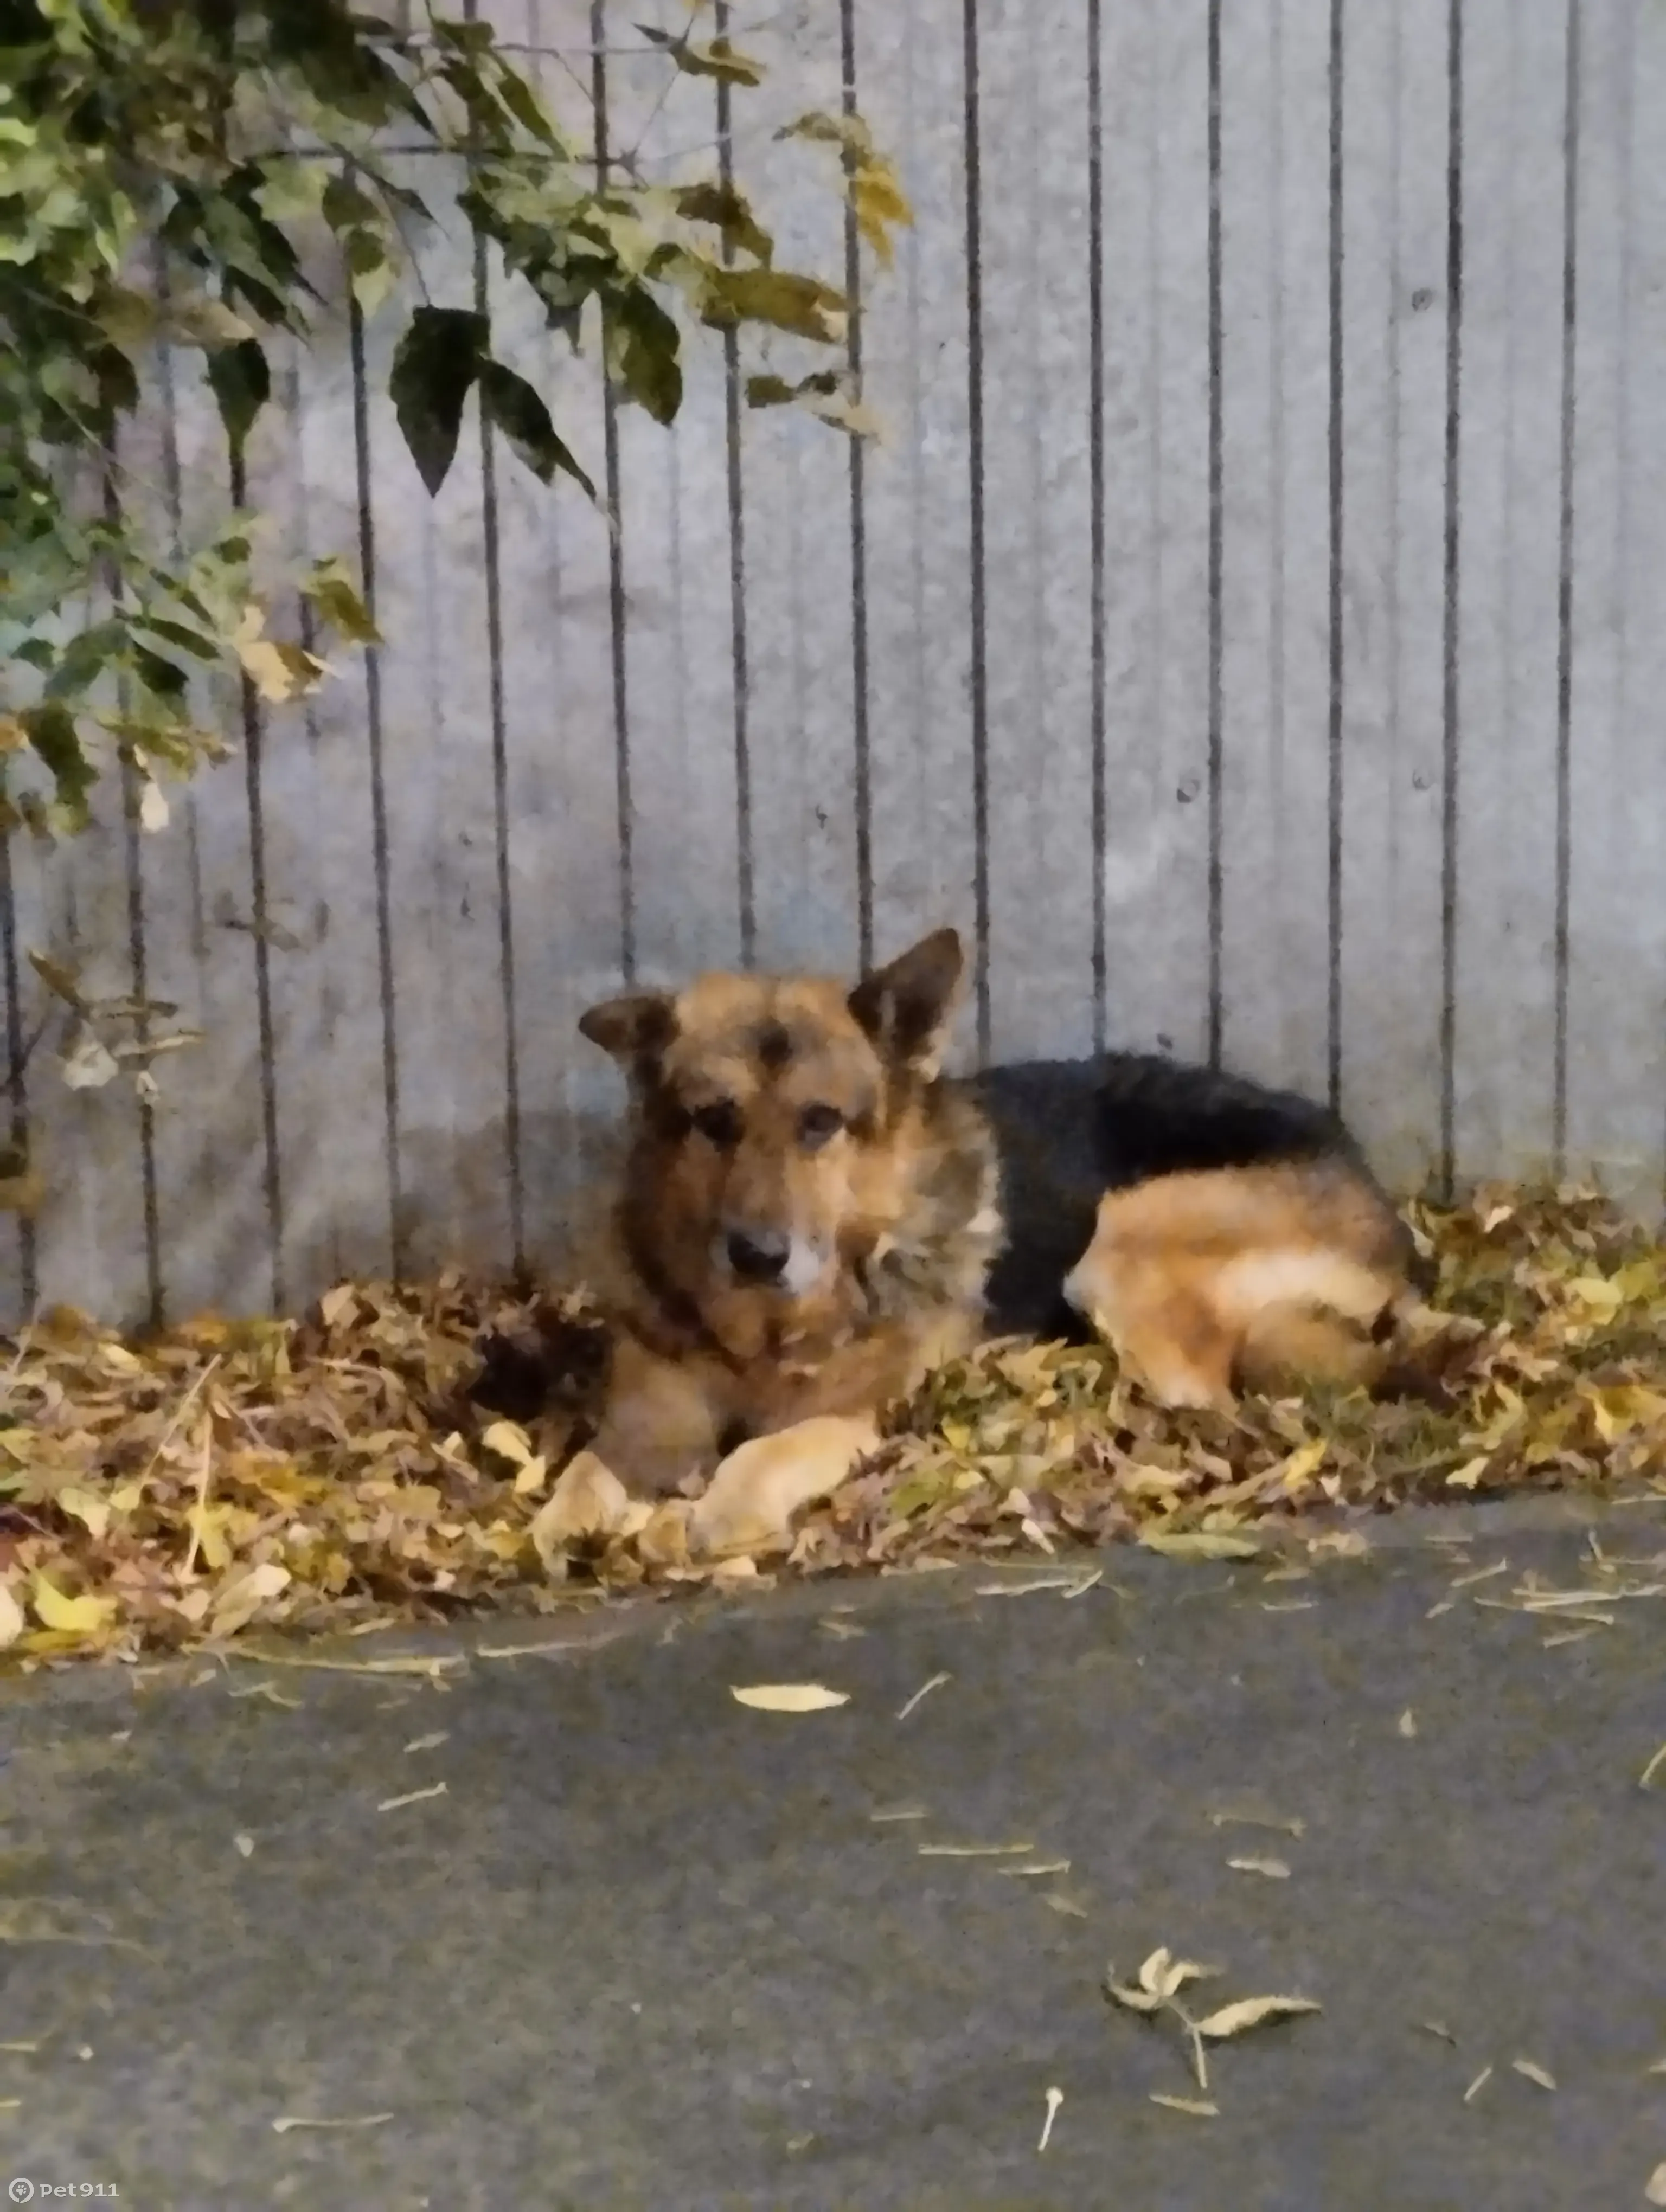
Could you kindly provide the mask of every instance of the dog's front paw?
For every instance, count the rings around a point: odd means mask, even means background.
[[[633,1503],[622,1481],[593,1451],[580,1451],[559,1476],[550,1497],[529,1525],[532,1540],[546,1567],[553,1567],[573,1544],[625,1534],[633,1516]]]
[[[835,1492],[879,1443],[878,1425],[871,1417],[818,1416],[739,1445],[721,1462],[689,1517],[690,1549],[708,1558],[785,1548],[790,1543],[794,1515]]]

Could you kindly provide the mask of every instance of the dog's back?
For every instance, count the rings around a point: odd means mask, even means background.
[[[1309,1099],[1221,1071],[1150,1054],[1114,1053],[1080,1061],[1027,1062],[988,1069],[965,1081],[997,1136],[1001,1161],[1007,1243],[989,1279],[988,1324],[995,1332],[1083,1339],[1085,1326],[1064,1299],[1061,1285],[1092,1238],[1099,1201],[1108,1191],[1128,1189],[1168,1176],[1332,1161],[1381,1199],[1356,1142],[1337,1116]]]

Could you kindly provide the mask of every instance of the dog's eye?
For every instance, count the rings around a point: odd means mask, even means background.
[[[714,1147],[725,1150],[731,1149],[739,1142],[741,1133],[741,1121],[739,1110],[732,1101],[718,1101],[693,1109],[690,1116],[693,1127]]]
[[[805,1108],[800,1118],[800,1141],[808,1148],[816,1149],[824,1145],[843,1127],[843,1116],[837,1109],[830,1105],[818,1103]]]

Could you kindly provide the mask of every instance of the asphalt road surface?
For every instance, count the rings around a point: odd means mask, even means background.
[[[100,2190],[139,2212],[1571,2212],[1639,2206],[1665,2153],[1666,1797],[1638,1781],[1666,1732],[1666,1596],[1614,1601],[1603,1621],[1506,1609],[1529,1569],[1543,1589],[1579,1586],[1588,1531],[1528,1527],[1505,1515],[1457,1554],[1405,1521],[1367,1556],[1269,1580],[1268,1566],[1109,1553],[1098,1587],[982,1595],[996,1575],[940,1576],[614,1614],[544,1655],[460,1659],[465,1643],[429,1642],[444,1681],[242,1663],[137,1683],[89,1674],[10,1686],[0,1708],[0,2189],[43,2204]],[[1158,1946],[1223,1970],[1183,2002],[1290,1992],[1323,2008],[1212,2048],[1208,2117],[1152,2101],[1201,2098],[1183,2029],[1108,2002],[1107,1964],[1129,1977]],[[840,1707],[789,1715],[743,1707],[731,1686],[810,1680],[846,1693]],[[1666,1548],[1666,1511],[1641,1507],[1601,1523],[1602,1549],[1642,1560]]]

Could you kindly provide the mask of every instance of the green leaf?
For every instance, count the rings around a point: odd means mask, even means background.
[[[678,70],[686,74],[751,87],[762,83],[766,73],[762,64],[736,51],[727,38],[718,38],[702,46],[649,26],[639,24],[635,27],[650,44],[667,53]]]
[[[317,562],[300,586],[301,594],[315,607],[322,619],[340,635],[355,644],[376,645],[381,641],[380,635],[344,562],[337,557]]]
[[[841,377],[837,371],[822,371],[794,382],[773,375],[756,375],[748,378],[745,392],[749,406],[759,409],[790,404],[806,395],[832,397],[841,391]]]
[[[98,384],[100,406],[108,413],[133,412],[139,404],[139,387],[136,373],[126,354],[114,344],[106,344],[94,349],[89,361]]]
[[[496,88],[505,109],[532,135],[551,151],[566,157],[569,150],[545,111],[533,86],[508,63],[503,62]]]
[[[353,295],[367,319],[375,314],[394,289],[398,273],[381,238],[371,231],[350,231],[345,240],[345,253]]]
[[[774,135],[777,142],[795,138],[837,145],[859,160],[867,158],[873,151],[871,131],[860,115],[835,115],[821,111],[811,111],[777,130]]]
[[[132,656],[135,671],[140,681],[153,696],[174,708],[183,703],[189,688],[187,675],[175,663],[136,642]]]
[[[769,265],[773,253],[773,239],[758,225],[745,197],[732,184],[704,182],[685,187],[677,195],[677,212],[687,220],[710,224],[718,228],[727,246],[751,254],[760,264]]]
[[[798,274],[770,269],[714,269],[708,273],[702,307],[702,319],[719,327],[744,321],[758,322],[823,343],[839,343],[845,337],[846,304],[842,294],[820,281]]]
[[[374,228],[380,222],[380,211],[374,201],[350,179],[336,175],[325,185],[322,195],[321,211],[325,222],[337,234],[364,228]]]
[[[637,288],[611,301],[606,322],[609,368],[632,398],[663,425],[673,422],[680,406],[684,385],[680,363],[680,332],[675,321],[644,289]]]
[[[481,404],[486,417],[498,428],[526,465],[546,485],[558,471],[573,477],[593,501],[596,495],[593,483],[555,429],[544,400],[525,380],[497,362],[487,360],[480,372]]]
[[[271,373],[264,352],[258,340],[252,337],[210,354],[207,361],[206,375],[215,395],[232,453],[240,457],[256,416],[271,397]]]
[[[215,642],[185,625],[166,617],[148,614],[136,618],[135,628],[143,629],[202,661],[211,662],[220,658],[220,649]]]
[[[488,317],[475,312],[423,306],[416,309],[395,352],[388,383],[400,429],[429,495],[438,494],[454,458],[465,404],[481,369],[489,337]]]
[[[18,717],[35,752],[55,781],[58,800],[76,828],[83,826],[88,817],[88,798],[98,772],[87,757],[73,714],[61,700],[50,700],[23,709]]]

